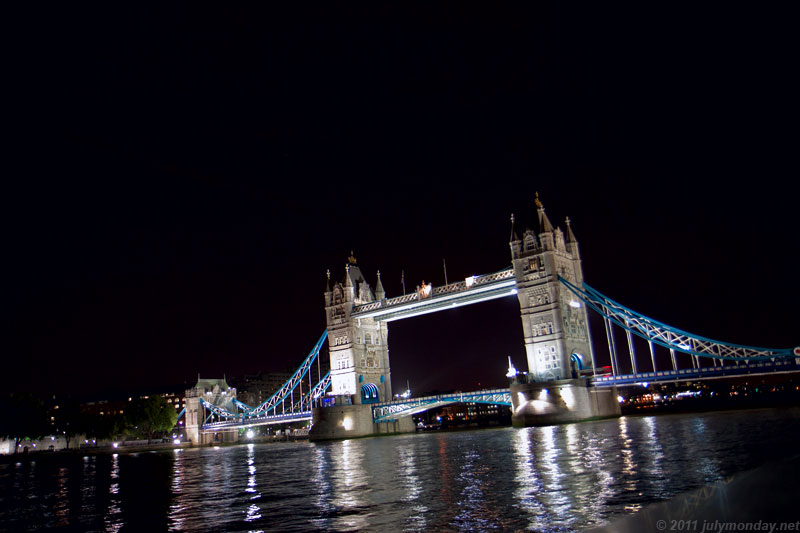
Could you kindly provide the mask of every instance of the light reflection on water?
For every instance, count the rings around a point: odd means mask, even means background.
[[[119,494],[119,454],[113,453],[111,459],[111,468],[109,474],[109,489],[108,487],[109,496],[107,509],[103,517],[104,527],[105,531],[113,532],[117,532],[121,530],[124,522],[121,513]]]
[[[551,427],[423,434],[321,443],[296,442],[178,450],[168,452],[88,456],[38,456],[35,461],[0,464],[0,530],[64,529],[90,531],[149,530],[193,531],[420,530],[430,531],[583,529],[672,496],[777,458],[786,448],[774,444],[800,438],[800,408],[681,416],[635,417]]]

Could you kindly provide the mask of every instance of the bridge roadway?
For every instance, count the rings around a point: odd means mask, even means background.
[[[511,400],[510,389],[500,389],[483,390],[471,392],[459,392],[439,395],[385,402],[373,404],[373,422],[381,422],[395,419],[399,416],[411,416],[437,407],[457,403],[479,403],[511,406]]]
[[[312,420],[312,412],[310,411],[302,411],[277,415],[248,418],[246,421],[240,418],[224,420],[218,422],[206,423],[201,426],[201,431],[208,432],[239,427],[248,427],[288,423],[295,422],[308,421]]]
[[[649,372],[611,376],[599,376],[590,378],[593,386],[598,387],[605,387],[636,384],[645,382],[650,383],[665,383],[692,380],[703,380],[742,376],[757,376],[800,371],[799,358],[789,360],[766,362],[741,363],[737,365],[719,366]]]

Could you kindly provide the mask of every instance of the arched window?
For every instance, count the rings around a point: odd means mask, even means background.
[[[378,389],[376,385],[372,383],[365,383],[361,388],[361,396],[362,404],[376,403],[380,402]]]

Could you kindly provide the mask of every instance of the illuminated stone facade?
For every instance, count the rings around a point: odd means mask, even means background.
[[[517,285],[529,372],[538,381],[548,381],[577,377],[578,368],[592,368],[592,346],[585,305],[557,280],[560,276],[576,286],[581,286],[583,278],[579,249],[568,219],[566,235],[560,228],[553,228],[537,195],[536,203],[540,229],[538,234],[526,229],[521,240],[512,228],[510,247]]]
[[[386,322],[365,318],[351,318],[352,307],[384,299],[385,295],[379,274],[374,294],[358,267],[355,259],[351,256],[346,267],[345,280],[330,287],[330,280],[324,296],[327,322],[331,375],[331,394],[339,396],[350,396],[355,404],[390,400],[392,396],[388,346],[388,328]]]

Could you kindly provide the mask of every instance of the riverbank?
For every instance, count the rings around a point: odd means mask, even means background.
[[[62,458],[120,454],[125,455],[185,449],[199,448],[232,447],[250,444],[267,444],[283,442],[308,441],[308,436],[293,436],[278,438],[256,438],[244,440],[234,443],[213,443],[200,446],[194,446],[187,441],[180,444],[168,443],[156,443],[137,445],[128,445],[87,447],[52,451],[46,450],[14,454],[0,455],[0,464],[5,464]]]

